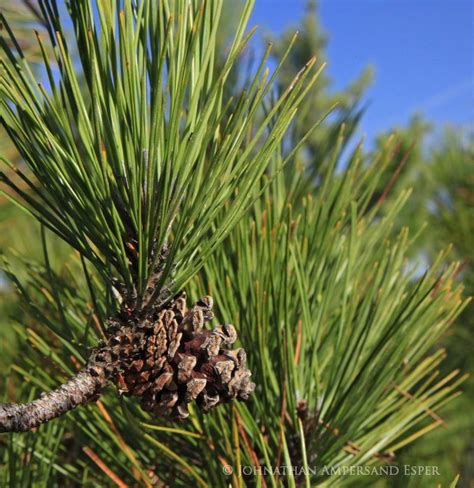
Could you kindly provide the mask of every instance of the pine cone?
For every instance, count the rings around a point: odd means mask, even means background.
[[[245,367],[246,357],[244,349],[231,350],[227,348],[238,338],[235,329],[231,324],[218,325],[212,331],[203,329],[204,324],[213,318],[211,297],[207,296],[198,301],[191,309],[187,309],[184,291],[160,310],[149,314],[146,318],[130,318],[118,320],[109,327],[107,344],[95,350],[89,363],[91,370],[98,362],[123,394],[142,397],[141,408],[158,415],[168,414],[175,419],[184,419],[189,415],[187,405],[194,400],[205,413],[218,404],[236,398],[245,401],[256,386],[250,381],[251,372]]]

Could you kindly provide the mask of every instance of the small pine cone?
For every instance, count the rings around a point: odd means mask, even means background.
[[[152,310],[145,319],[129,317],[122,324],[118,321],[109,327],[107,345],[93,352],[93,360],[107,365],[107,371],[124,394],[141,397],[141,408],[157,415],[167,414],[174,419],[185,419],[189,414],[187,405],[195,400],[200,409],[206,412],[220,403],[229,401],[235,398],[245,401],[256,386],[250,379],[252,373],[245,367],[246,355],[244,349],[230,350],[229,346],[237,340],[236,328],[229,324],[220,325],[211,330],[204,329],[204,325],[214,317],[212,311],[213,299],[208,296],[202,298],[189,310],[186,305],[186,295],[182,292],[158,312]]]

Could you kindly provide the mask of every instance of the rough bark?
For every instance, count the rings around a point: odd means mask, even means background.
[[[4,404],[0,404],[0,432],[25,432],[63,414],[68,411],[97,397],[97,396],[106,384],[106,377],[100,369],[96,367],[94,368],[87,368],[79,373],[66,383],[60,386],[56,389],[48,393],[43,393],[40,398],[26,404],[18,404],[14,403]]]

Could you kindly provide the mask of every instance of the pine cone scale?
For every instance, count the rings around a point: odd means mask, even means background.
[[[244,349],[230,350],[229,346],[237,340],[236,328],[229,324],[220,325],[211,330],[204,329],[204,325],[214,317],[212,310],[213,300],[210,296],[204,297],[188,309],[186,305],[186,295],[182,293],[158,311],[150,311],[146,317],[133,316],[128,309],[122,324],[120,319],[114,321],[108,331],[108,340],[105,346],[95,351],[94,360],[107,365],[107,370],[123,393],[142,398],[141,405],[143,409],[157,415],[167,414],[174,419],[186,419],[189,415],[188,404],[195,401],[200,409],[206,412],[220,403],[234,399],[246,399],[256,386],[250,380],[251,372],[245,367],[246,355]]]

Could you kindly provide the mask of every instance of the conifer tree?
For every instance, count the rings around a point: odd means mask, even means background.
[[[304,164],[308,143],[321,125],[325,112],[302,131],[301,111],[322,70],[311,56],[286,84],[283,74],[296,38],[292,38],[273,73],[266,68],[269,50],[240,91],[233,85],[234,98],[227,98],[230,75],[252,32],[246,29],[253,2],[245,2],[223,65],[217,65],[218,31],[222,1],[153,2],[149,0],[67,0],[69,22],[54,0],[39,3],[49,37],[38,39],[48,82],[40,84],[7,21],[3,17],[1,103],[2,122],[25,163],[20,169],[4,158],[3,186],[13,190],[15,202],[41,224],[42,263],[26,258],[3,267],[23,299],[25,318],[15,329],[26,350],[13,369],[26,383],[6,393],[10,402],[0,405],[0,427],[5,431],[21,431],[40,426],[37,431],[3,436],[2,483],[41,486],[189,486],[190,482],[202,486],[328,486],[350,480],[351,468],[369,469],[396,461],[399,450],[442,423],[438,410],[458,395],[463,376],[457,370],[438,378],[436,373],[445,353],[433,347],[467,303],[455,278],[460,264],[449,264],[443,251],[422,278],[410,269],[409,251],[412,244],[406,228],[393,235],[396,217],[409,195],[400,190],[390,199],[373,199],[395,148],[391,139],[367,162],[358,146],[342,169],[339,161],[346,138],[343,125],[324,151],[324,163],[315,179]],[[76,251],[59,272],[51,264],[50,242],[54,234]],[[74,32],[72,41],[63,33],[70,21]],[[26,189],[16,185],[12,172],[25,182]],[[222,324],[209,328],[215,312]],[[80,63],[71,55],[76,47]],[[36,391],[47,392],[35,400]]]

